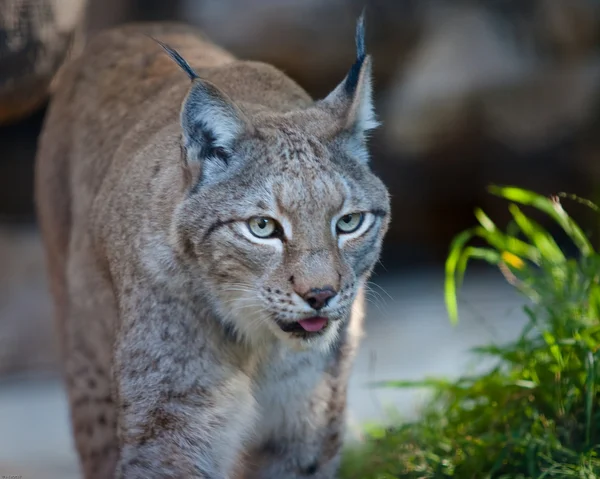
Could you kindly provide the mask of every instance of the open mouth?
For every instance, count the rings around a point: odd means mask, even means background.
[[[322,317],[310,317],[295,322],[289,323],[278,322],[279,326],[284,332],[295,333],[320,333],[325,329],[329,322],[328,318]]]

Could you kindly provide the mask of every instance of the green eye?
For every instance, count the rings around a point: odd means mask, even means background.
[[[251,233],[255,236],[259,238],[265,238],[276,237],[280,235],[281,229],[278,223],[274,219],[266,217],[253,217],[248,220],[248,227]]]
[[[352,213],[347,215],[346,215],[339,219],[336,226],[336,229],[339,234],[345,234],[352,233],[359,229],[363,222],[364,218],[364,213]]]

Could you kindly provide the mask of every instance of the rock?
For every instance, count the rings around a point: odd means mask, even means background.
[[[76,39],[76,34],[82,34],[85,0],[4,0],[0,5],[0,84],[0,125],[14,122],[33,112],[47,99],[51,83],[67,56]]]
[[[426,15],[425,28],[418,45],[405,64],[399,66],[395,82],[385,103],[384,122],[386,129],[385,141],[393,151],[421,156],[441,147],[457,138],[480,135],[521,151],[537,151],[559,143],[582,128],[590,118],[600,91],[600,65],[592,38],[597,34],[599,9],[588,0],[576,0],[567,3],[538,0],[525,7],[515,6],[501,10],[473,2],[443,5],[435,2]]]

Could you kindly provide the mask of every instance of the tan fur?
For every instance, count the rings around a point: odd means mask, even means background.
[[[360,290],[377,259],[390,214],[387,191],[367,167],[363,132],[371,127],[370,60],[362,61],[354,90],[341,84],[325,101],[315,103],[298,85],[270,65],[237,60],[187,27],[174,24],[146,24],[121,27],[98,35],[61,76],[40,140],[36,177],[36,196],[61,340],[76,443],[85,478],[271,478],[334,478],[343,434],[347,377],[360,331],[362,298]],[[301,298],[317,288],[333,287],[336,295],[319,313],[330,318],[326,329],[317,335],[284,332],[281,326],[316,314]],[[250,234],[245,222],[252,216],[269,216],[282,223],[286,238],[261,240]],[[361,235],[331,236],[337,215],[369,210]],[[175,47],[201,77],[192,83],[148,35]]]

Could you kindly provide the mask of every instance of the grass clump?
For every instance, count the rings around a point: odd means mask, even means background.
[[[557,198],[548,198],[514,187],[492,187],[491,192],[508,200],[513,222],[502,232],[482,210],[475,211],[479,225],[458,235],[452,243],[446,265],[446,303],[451,321],[457,321],[458,315],[456,293],[461,284],[468,261],[473,258],[483,260],[498,267],[508,281],[530,300],[525,308],[528,320],[518,339],[503,346],[490,345],[474,349],[476,355],[495,360],[495,366],[485,373],[453,380],[430,379],[419,382],[392,381],[381,385],[388,387],[430,387],[433,394],[419,420],[390,428],[373,428],[367,431],[364,443],[346,450],[340,476],[346,479],[440,478],[600,478],[600,292],[600,257],[582,230],[564,210]],[[550,216],[565,232],[578,250],[577,258],[568,258],[551,235],[522,211],[523,206],[533,207]],[[473,238],[483,239],[487,246],[477,248],[469,244]]]

